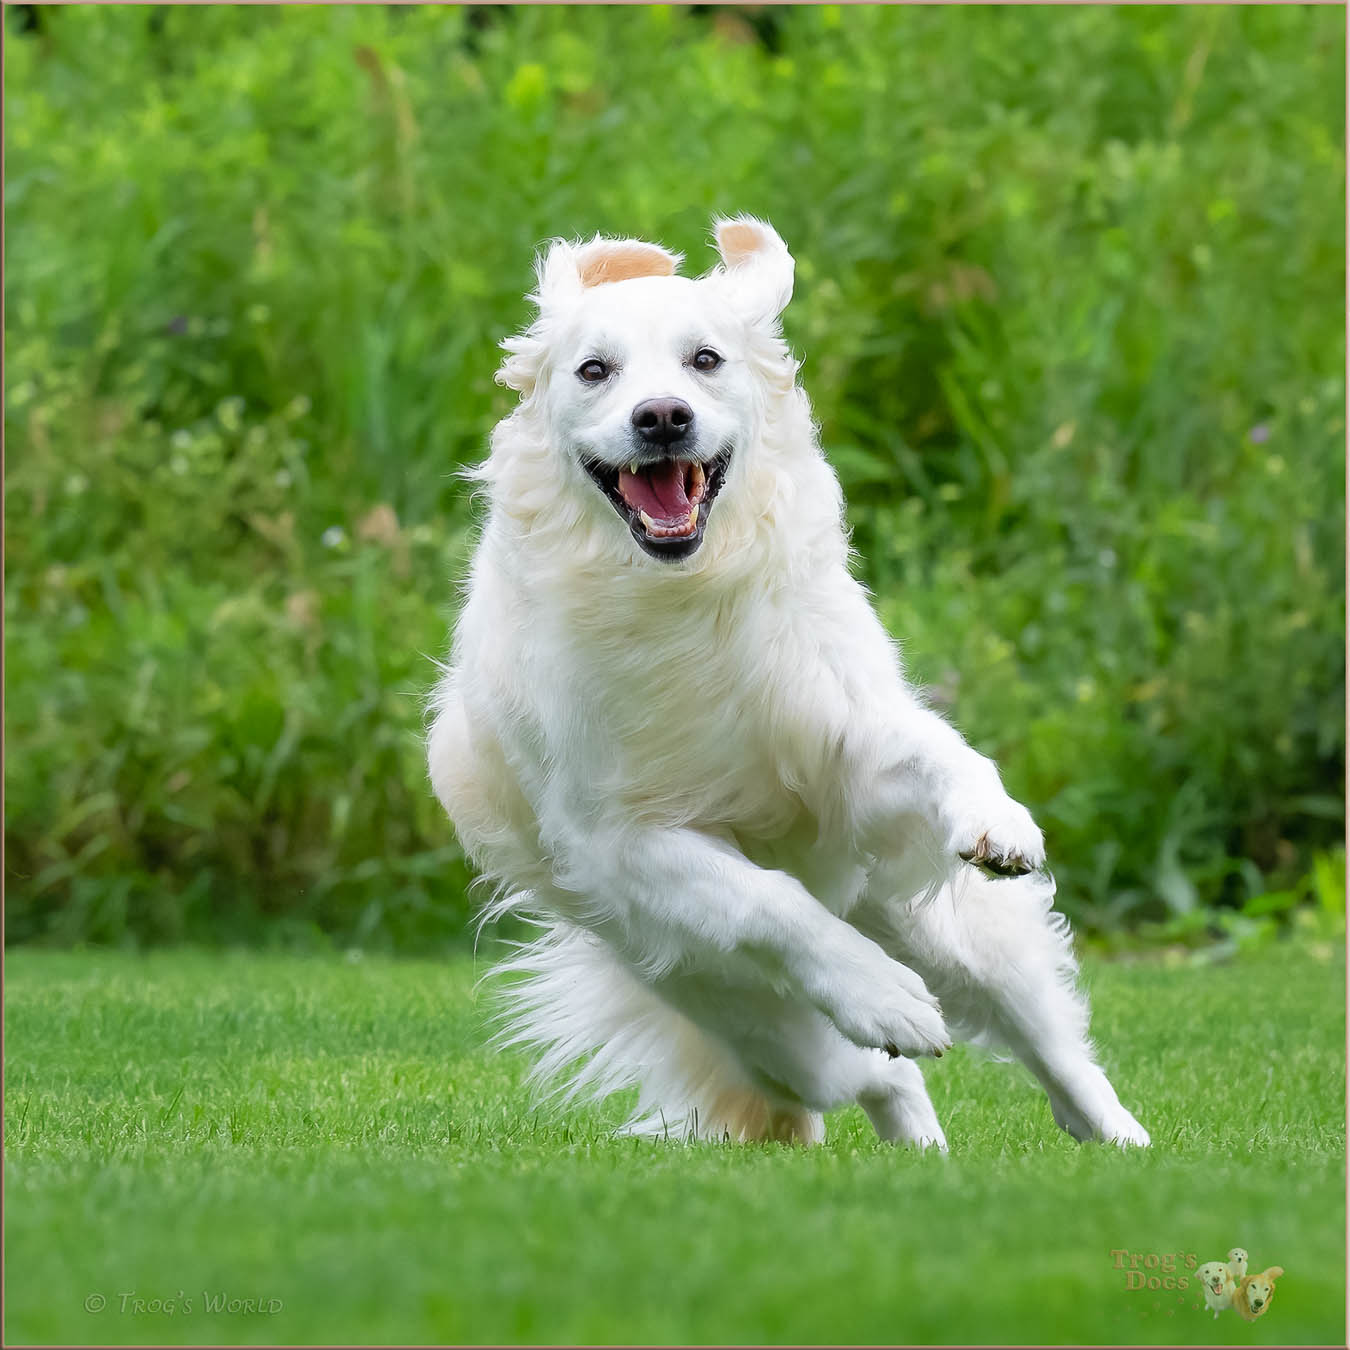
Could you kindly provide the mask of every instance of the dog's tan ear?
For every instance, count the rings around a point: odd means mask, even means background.
[[[769,224],[750,216],[715,219],[713,230],[728,292],[749,319],[773,327],[792,296],[795,264],[784,242]]]
[[[537,262],[538,289],[534,297],[541,310],[576,298],[584,289],[639,277],[674,275],[681,260],[680,255],[645,241],[626,239],[607,239],[598,235],[585,244],[556,239]]]
[[[1261,1273],[1260,1278],[1273,1282],[1283,1276],[1284,1272],[1283,1267],[1272,1266]]]
[[[506,339],[501,345],[509,353],[496,374],[497,382],[528,397],[533,393],[544,359],[543,329],[547,326],[548,311],[580,296],[588,288],[638,277],[674,275],[681,261],[681,255],[640,240],[605,239],[598,234],[586,244],[555,238],[537,255],[535,263],[537,286],[530,297],[540,315],[525,333]]]
[[[610,240],[597,237],[577,251],[576,264],[583,288],[642,277],[674,275],[681,257],[655,244],[635,240]]]

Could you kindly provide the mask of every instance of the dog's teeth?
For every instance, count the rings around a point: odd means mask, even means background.
[[[649,532],[655,528],[656,523],[644,510],[640,512],[640,519],[642,524]]]
[[[629,466],[629,472],[635,476],[638,472],[638,465],[637,461],[632,461]]]
[[[688,525],[691,530],[696,528],[699,512],[699,506],[695,503],[689,514],[688,521]]]

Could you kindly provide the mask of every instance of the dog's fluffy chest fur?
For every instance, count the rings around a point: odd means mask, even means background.
[[[821,759],[830,752],[815,721],[801,716],[799,674],[811,669],[819,680],[834,678],[843,654],[824,650],[809,636],[810,621],[799,594],[791,603],[772,587],[751,587],[720,577],[574,576],[561,588],[525,594],[503,576],[517,620],[507,625],[515,651],[502,657],[501,670],[514,672],[519,702],[555,742],[546,758],[553,763],[585,764],[585,790],[599,801],[617,804],[656,825],[692,825],[769,840],[812,825],[823,804],[819,799]]]

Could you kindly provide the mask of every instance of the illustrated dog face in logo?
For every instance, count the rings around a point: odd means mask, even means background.
[[[1240,1282],[1233,1297],[1233,1305],[1243,1319],[1250,1322],[1265,1314],[1273,1300],[1275,1281],[1284,1274],[1283,1267],[1273,1266],[1258,1274],[1244,1277]]]
[[[1203,1291],[1206,1305],[1217,1317],[1221,1311],[1231,1306],[1237,1286],[1229,1267],[1220,1261],[1210,1261],[1200,1266],[1196,1272]]]

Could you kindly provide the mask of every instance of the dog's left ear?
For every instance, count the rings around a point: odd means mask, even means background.
[[[714,236],[723,264],[725,284],[733,300],[749,320],[776,329],[778,318],[790,300],[793,291],[794,261],[782,239],[770,225],[753,217],[740,216],[730,219],[722,218],[714,221]]]
[[[1260,1277],[1273,1282],[1283,1276],[1284,1272],[1283,1268],[1277,1266],[1273,1266],[1262,1272]]]

